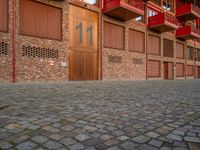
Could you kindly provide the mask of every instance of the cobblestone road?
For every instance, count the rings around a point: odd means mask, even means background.
[[[75,150],[83,149],[92,150],[102,150],[106,149],[111,150],[182,150],[200,150],[200,80],[182,80],[180,81],[142,81],[82,82],[50,83],[18,84],[0,84],[0,149],[28,150],[35,149],[41,150],[44,149],[57,149],[62,150],[66,149]]]

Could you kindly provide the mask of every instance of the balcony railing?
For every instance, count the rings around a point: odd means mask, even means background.
[[[195,19],[200,17],[200,9],[199,7],[194,5],[191,3],[184,3],[179,0],[177,0],[176,3],[176,17],[182,20],[182,21],[186,21]]]
[[[140,16],[144,15],[144,4],[143,0],[104,0],[102,12],[107,15],[118,19],[121,20],[126,21]]]
[[[158,32],[164,32],[174,30],[178,28],[178,20],[175,18],[176,17],[166,12],[162,13],[158,13],[157,15],[149,17],[148,20],[148,28],[154,30]]]
[[[194,27],[190,25],[186,25],[188,26],[181,27],[178,29],[177,29],[176,33],[176,37],[179,38],[184,39],[182,40],[195,39],[199,39],[200,37],[200,29]]]

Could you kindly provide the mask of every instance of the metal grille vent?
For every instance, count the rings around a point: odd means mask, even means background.
[[[115,56],[109,55],[108,58],[108,62],[115,63],[122,63],[122,56]]]
[[[0,56],[4,55],[8,55],[8,44],[4,42],[0,42]]]
[[[56,49],[43,48],[39,47],[23,46],[23,49],[22,56],[25,56],[31,58],[40,58],[47,59],[51,58],[54,59],[58,59],[58,50]]]

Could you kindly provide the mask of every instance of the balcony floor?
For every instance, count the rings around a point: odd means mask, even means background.
[[[192,33],[188,34],[177,36],[176,37],[183,40],[196,39],[200,39],[200,35],[195,33],[196,32],[190,32]]]
[[[121,5],[115,7],[111,9],[105,10],[103,10],[103,13],[113,18],[124,21],[127,21],[134,18],[144,15],[144,11],[137,8],[130,6],[131,7],[127,7],[121,4]]]
[[[175,30],[179,27],[178,26],[173,24],[166,21],[165,23],[152,26],[149,26],[148,28],[154,31],[158,32],[162,33],[160,32],[165,32]]]

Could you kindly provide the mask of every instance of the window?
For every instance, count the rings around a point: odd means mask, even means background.
[[[112,24],[107,22],[105,22],[104,25],[104,46],[110,48],[114,48],[124,50],[125,46],[125,31],[124,27],[117,25]]]
[[[172,0],[163,0],[162,5],[162,7],[166,10],[173,12],[174,10],[173,11],[174,7],[174,1]]]
[[[163,47],[164,57],[174,57],[174,42],[170,40],[166,39],[164,39],[163,42]]]
[[[197,49],[197,61],[200,61],[200,49]]]
[[[147,44],[147,48],[148,54],[159,55],[160,55],[160,37],[155,36],[150,34],[149,36],[148,34]]]
[[[150,8],[148,8],[148,17],[154,16],[158,14],[158,11],[154,10]]]
[[[160,0],[150,0],[153,2],[157,4],[160,4]]]
[[[8,28],[8,0],[0,0],[0,31],[7,32]]]
[[[26,35],[43,38],[57,40],[61,40],[62,38],[62,10],[59,8],[54,7],[37,2],[29,0],[21,0],[20,2],[21,6],[20,17],[20,33]]]
[[[144,34],[145,36],[144,32],[142,32],[130,29],[129,32],[129,51],[138,52],[139,52],[143,53],[144,51]]]
[[[85,2],[90,4],[94,4],[93,5],[97,3],[97,0],[82,0]]]
[[[176,58],[178,58],[183,59],[184,57],[184,44],[178,43],[176,43]]]
[[[194,58],[194,49],[192,47],[188,47],[187,50],[187,59],[189,60],[193,60]]]

